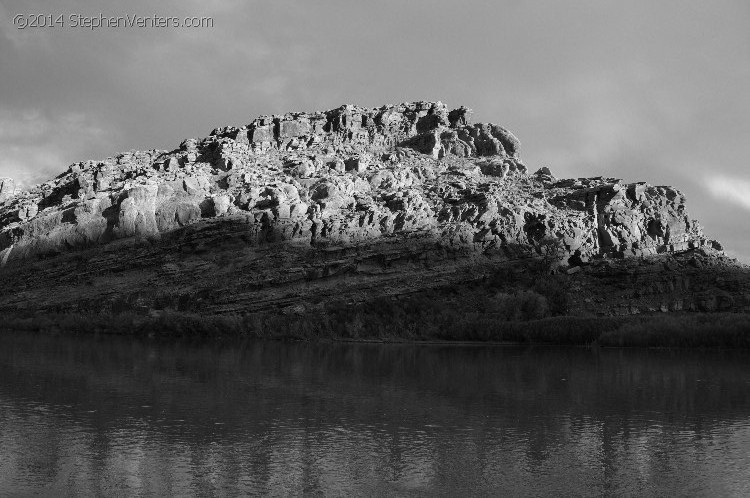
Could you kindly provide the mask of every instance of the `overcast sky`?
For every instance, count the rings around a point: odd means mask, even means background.
[[[522,141],[521,157],[533,169],[546,164],[557,177],[609,176],[661,185],[674,185],[687,194],[690,214],[702,222],[708,235],[722,241],[731,253],[750,262],[750,3],[746,0],[639,0],[451,1],[447,0],[233,1],[129,1],[105,6],[93,1],[0,0],[0,173],[27,185],[51,178],[75,161],[103,158],[128,149],[172,148],[185,138],[206,136],[216,126],[245,124],[262,114],[331,109],[347,102],[370,107],[413,100],[441,100],[451,107],[473,107],[475,121],[490,121],[510,128]],[[205,16],[213,18],[213,28],[72,28],[70,15],[79,16]],[[16,29],[12,19],[19,14],[64,15],[65,27]]]

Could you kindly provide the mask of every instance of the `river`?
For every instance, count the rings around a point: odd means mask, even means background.
[[[163,342],[130,338],[7,333],[0,335],[0,495],[89,495],[201,496],[284,495],[366,496],[505,495],[512,496],[691,495],[750,496],[750,353],[743,351],[693,351],[387,344],[179,341]]]

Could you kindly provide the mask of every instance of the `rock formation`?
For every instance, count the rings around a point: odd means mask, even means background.
[[[578,250],[584,258],[604,254],[636,256],[716,243],[705,240],[698,224],[687,216],[684,196],[674,188],[625,183],[611,178],[556,180],[546,167],[529,177],[521,160],[519,140],[508,130],[493,124],[470,124],[470,110],[461,108],[450,111],[441,103],[422,102],[368,109],[348,105],[326,112],[262,116],[246,126],[215,129],[208,138],[185,141],[174,151],[130,151],[105,160],[76,163],[55,179],[13,197],[13,183],[5,178],[1,182],[0,251],[7,263],[131,237],[159,238],[160,234],[213,217],[242,217],[258,240],[283,239],[308,244],[349,244],[423,230],[447,245],[464,245],[478,251],[503,251],[512,246],[532,247],[547,236],[560,239],[571,254]]]
[[[207,138],[186,140],[175,150],[130,151],[103,160],[75,163],[53,180],[16,193],[10,180],[0,179],[0,264],[22,283],[28,267],[61,255],[99,248],[87,265],[104,255],[119,254],[121,263],[134,255],[123,243],[136,244],[150,254],[152,269],[140,281],[158,289],[147,306],[175,289],[168,276],[186,272],[179,253],[195,242],[219,255],[228,239],[234,241],[233,262],[256,261],[242,271],[266,274],[265,284],[315,279],[336,271],[315,262],[324,254],[343,254],[340,265],[363,269],[362,261],[385,261],[406,254],[438,263],[464,258],[444,268],[479,268],[477,261],[508,261],[541,256],[553,240],[556,258],[563,267],[605,257],[625,258],[674,253],[691,249],[721,250],[719,243],[705,238],[699,224],[688,215],[683,194],[676,189],[606,178],[556,179],[546,166],[530,175],[520,156],[520,142],[510,131],[498,125],[472,123],[469,108],[449,109],[440,102],[416,102],[370,109],[349,105],[323,112],[261,116],[245,126],[214,129]],[[250,256],[242,251],[274,246],[279,251],[298,250],[289,261],[276,261],[273,254]],[[29,296],[0,300],[0,307],[20,308]],[[106,308],[130,290],[106,300]]]
[[[14,181],[10,178],[4,177],[0,177],[0,202],[1,202],[13,196],[15,191],[15,185]]]

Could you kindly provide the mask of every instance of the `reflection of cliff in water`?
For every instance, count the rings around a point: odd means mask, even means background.
[[[696,478],[704,490],[733,490],[706,456],[724,443],[724,455],[748,459],[735,439],[750,436],[745,421],[750,413],[748,353],[728,352],[460,347],[348,344],[295,344],[252,342],[229,345],[157,344],[126,339],[23,336],[3,336],[0,359],[0,488],[23,491],[22,483],[47,483],[51,488],[94,493],[128,488],[155,493],[286,490],[363,493],[450,490],[581,491],[620,492],[669,491],[669,484]]]

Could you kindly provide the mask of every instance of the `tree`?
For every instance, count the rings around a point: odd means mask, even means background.
[[[546,271],[551,270],[553,265],[563,259],[565,251],[565,247],[561,239],[553,236],[545,236],[537,242],[537,249],[542,258],[542,269]]]

